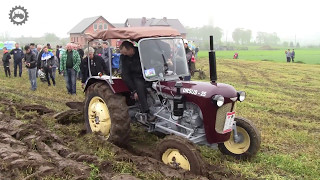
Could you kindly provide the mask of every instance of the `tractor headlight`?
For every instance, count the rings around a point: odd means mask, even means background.
[[[221,107],[224,103],[224,97],[220,95],[216,95],[212,97],[213,102],[219,107]]]
[[[245,100],[246,94],[244,91],[238,91],[237,93],[238,99],[237,100],[241,102]]]

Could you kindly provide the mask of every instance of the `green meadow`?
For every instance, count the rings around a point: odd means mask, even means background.
[[[239,52],[239,59],[237,60],[244,60],[263,61],[282,62],[286,62],[286,58],[285,49],[283,48],[284,49],[277,48],[277,50],[259,50],[258,48],[250,47],[249,46],[249,50],[244,50],[222,51],[216,51],[217,60],[218,59],[233,59],[233,56],[235,52]],[[299,63],[310,64],[320,64],[320,48],[297,48],[299,49],[295,49],[295,62]],[[208,56],[208,52],[206,51],[200,51],[198,55],[200,59],[201,58],[207,58]]]

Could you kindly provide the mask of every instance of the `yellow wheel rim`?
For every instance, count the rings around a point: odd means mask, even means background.
[[[89,104],[88,112],[90,128],[91,128],[92,132],[100,132],[104,135],[108,137],[109,137],[110,133],[111,125],[111,121],[109,111],[107,106],[103,99],[97,96],[96,96],[92,98]]]
[[[238,143],[234,141],[234,138],[233,131],[231,132],[230,139],[228,141],[224,142],[225,147],[232,153],[235,154],[240,154],[244,153],[249,149],[250,145],[250,137],[246,130],[241,127],[237,126],[237,132],[240,137],[240,142]]]
[[[162,161],[166,164],[168,164],[173,167],[177,168],[177,167],[190,171],[190,164],[186,156],[181,154],[178,149],[168,149],[163,153],[162,157]]]

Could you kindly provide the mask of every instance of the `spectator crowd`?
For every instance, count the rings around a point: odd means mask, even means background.
[[[19,43],[15,43],[15,48],[9,51],[5,46],[3,49],[3,54],[2,58],[5,76],[9,78],[13,76],[16,77],[22,77],[22,72],[25,66],[28,73],[30,84],[30,90],[35,91],[37,90],[37,79],[39,78],[41,82],[47,83],[49,87],[50,85],[56,86],[57,81],[56,80],[57,75],[60,75],[64,77],[68,93],[72,95],[76,95],[76,81],[79,80],[84,84],[89,76],[87,68],[88,58],[81,46],[81,45],[73,43],[68,43],[64,48],[58,44],[55,48],[51,47],[50,43],[44,46],[39,44],[31,43],[21,48]],[[92,73],[92,75],[105,74],[109,74],[109,56],[116,56],[115,61],[112,65],[112,71],[116,72],[119,67],[119,60],[120,54],[115,52],[114,53],[111,47],[109,52],[108,43],[104,42],[97,45],[95,44],[85,51],[89,54],[90,63],[94,65]],[[13,64],[13,74],[11,68]],[[14,63],[10,66],[10,62]],[[100,68],[94,68],[95,66]]]
[[[58,44],[54,49],[48,42],[47,45],[35,45],[35,43],[31,43],[21,48],[19,43],[15,43],[15,48],[10,51],[5,47],[3,49],[3,56],[2,58],[5,75],[7,77],[11,77],[12,72],[10,69],[10,59],[13,63],[13,77],[22,77],[23,66],[27,69],[30,83],[30,90],[35,91],[37,90],[37,79],[39,78],[41,82],[47,83],[49,87],[50,85],[56,86],[57,80],[56,82],[57,75],[63,76],[66,84],[67,92],[72,95],[76,95],[76,85],[77,80],[80,80],[83,88],[89,76],[89,73],[94,76],[99,76],[103,74],[111,75],[109,74],[119,75],[120,63],[120,49],[114,49],[108,46],[108,42],[103,42],[99,43],[93,43],[92,46],[83,50],[80,44],[68,43],[64,48]],[[188,41],[184,39],[184,42],[188,66],[191,76],[186,76],[183,80],[190,80],[195,71],[195,61],[200,47],[192,48],[188,46]]]

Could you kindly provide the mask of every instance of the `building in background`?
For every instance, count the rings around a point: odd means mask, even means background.
[[[79,44],[85,47],[87,42],[86,43],[85,35],[86,33],[93,34],[98,32],[101,31],[113,28],[116,28],[112,24],[107,21],[104,17],[100,16],[96,16],[96,17],[85,18],[80,22],[73,28],[67,33],[70,34],[70,40],[71,42]],[[116,44],[116,40],[112,40],[108,42],[111,43],[111,46],[115,46]]]
[[[114,23],[112,24],[105,19],[105,18],[101,16],[97,16],[95,17],[85,18],[67,33],[70,34],[70,41],[75,43],[80,44],[84,47],[86,46],[85,34],[87,33],[92,34],[105,30],[113,28],[132,27],[143,27],[162,26],[171,27],[179,31],[180,32],[182,37],[186,38],[187,34],[186,30],[183,25],[182,25],[178,19],[168,19],[165,17],[161,19],[157,19],[153,18],[147,19],[146,17],[138,18],[129,18],[124,22],[126,23]],[[117,47],[117,41],[119,41],[115,39],[108,42],[114,47]]]
[[[149,27],[156,26],[162,26],[171,27],[174,29],[178,30],[183,38],[186,38],[187,34],[187,31],[178,19],[168,19],[165,17],[161,19],[152,18],[148,19],[145,17],[141,17],[143,18],[128,18],[125,23],[124,26],[127,27],[144,27],[151,26]]]

